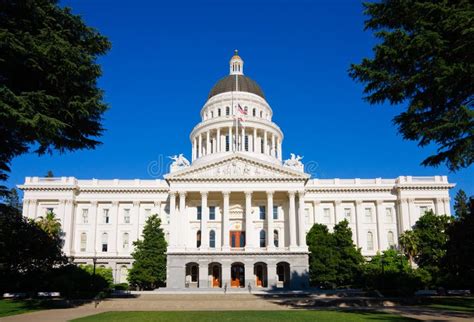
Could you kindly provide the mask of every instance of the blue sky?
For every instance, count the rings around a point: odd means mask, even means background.
[[[415,143],[402,140],[392,122],[393,117],[403,110],[403,106],[371,106],[362,100],[362,86],[349,78],[347,72],[349,65],[371,55],[371,48],[376,42],[370,32],[363,32],[362,4],[358,1],[257,1],[119,1],[105,0],[97,1],[70,0],[62,2],[109,38],[113,46],[108,55],[100,59],[104,74],[99,82],[110,108],[105,115],[104,124],[106,131],[101,139],[103,144],[94,150],[48,156],[24,155],[13,160],[9,186],[22,183],[25,176],[41,176],[51,169],[56,176],[74,176],[78,178],[135,178],[148,179],[156,177],[148,171],[149,165],[160,158],[168,163],[167,156],[180,153],[191,156],[189,133],[199,121],[199,112],[215,82],[228,73],[228,61],[236,48],[245,62],[245,74],[260,83],[274,112],[274,120],[284,131],[283,152],[286,158],[291,151],[304,156],[304,162],[315,161],[318,165],[311,173],[317,178],[370,178],[379,177],[392,178],[402,175],[448,175],[450,181],[458,184],[451,195],[460,188],[474,195],[474,171],[472,167],[452,174],[445,167],[429,168],[419,166],[423,159],[436,150],[432,147],[421,149]]]

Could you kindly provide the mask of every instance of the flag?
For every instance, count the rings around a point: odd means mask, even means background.
[[[243,109],[239,103],[238,105],[238,109],[239,113],[243,115],[247,115],[247,110]]]

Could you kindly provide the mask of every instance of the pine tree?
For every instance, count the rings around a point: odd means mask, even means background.
[[[129,284],[138,287],[141,289],[153,289],[166,283],[166,256],[167,245],[164,233],[161,227],[161,221],[156,214],[149,217],[146,222],[141,239],[133,243],[135,248],[132,254],[134,261],[133,265],[129,272],[128,278]]]
[[[309,269],[311,285],[324,288],[335,288],[337,281],[337,264],[336,253],[334,250],[334,241],[333,237],[329,232],[327,227],[322,224],[314,224],[307,235],[307,243],[310,254],[309,257]]]
[[[469,211],[469,201],[467,196],[465,192],[461,189],[462,190],[459,190],[455,197],[455,201],[454,205],[455,215],[456,218],[464,218],[468,215]]]
[[[338,257],[337,282],[339,286],[348,286],[358,281],[362,271],[361,266],[365,261],[361,253],[360,248],[358,250],[353,242],[351,229],[349,228],[347,220],[344,220],[335,225],[333,235]]]

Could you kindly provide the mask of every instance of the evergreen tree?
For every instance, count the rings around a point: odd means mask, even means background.
[[[359,248],[358,250],[353,242],[351,229],[349,227],[347,220],[344,220],[335,225],[333,235],[338,258],[337,279],[337,284],[340,286],[349,286],[360,279],[361,275],[361,266],[365,261]]]
[[[335,288],[337,281],[337,269],[338,269],[333,237],[329,232],[326,226],[322,224],[314,224],[308,233],[306,238],[308,247],[310,253],[309,258],[309,267],[310,281],[311,285],[324,288]]]
[[[365,84],[364,93],[369,104],[378,104],[386,101],[394,105],[407,102],[408,108],[393,119],[404,139],[416,141],[422,147],[434,144],[438,147],[437,153],[425,159],[422,164],[426,166],[436,166],[444,162],[451,171],[469,167],[474,161],[474,76],[473,41],[474,33],[473,22],[474,2],[470,0],[444,1],[419,0],[383,0],[371,3],[364,3],[365,13],[368,17],[365,23],[365,28],[371,30],[380,41],[373,49],[374,58],[364,58],[360,64],[350,66],[349,74],[352,78]]]
[[[22,207],[22,205],[19,199],[19,197],[17,189],[13,188],[9,191],[9,192],[5,198],[5,202],[7,206],[11,207],[20,211],[21,211]]]
[[[455,213],[455,217],[459,219],[467,217],[469,213],[469,201],[467,196],[465,192],[461,189],[460,189],[456,195],[454,201],[455,201],[454,206]]]
[[[153,289],[166,283],[166,257],[167,245],[164,233],[161,227],[161,221],[156,214],[149,217],[146,222],[143,231],[142,238],[133,243],[135,249],[132,255],[134,259],[133,265],[129,272],[128,279],[130,285],[136,286],[142,289]]]

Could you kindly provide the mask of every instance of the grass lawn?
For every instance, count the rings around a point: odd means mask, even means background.
[[[433,298],[428,300],[424,306],[431,308],[438,309],[454,311],[470,312],[474,312],[474,297],[465,297],[461,298]]]
[[[160,312],[108,312],[73,320],[79,322],[99,321],[104,322],[119,321],[136,322],[159,321],[222,321],[292,321],[342,321],[346,322],[373,321],[387,321],[391,322],[414,321],[414,320],[394,315],[372,312],[347,312],[311,310],[299,311],[292,311],[196,311],[168,312],[164,311]]]
[[[7,299],[5,300],[0,300],[0,317],[25,313],[39,310],[47,308],[44,302],[39,300],[11,300]]]

